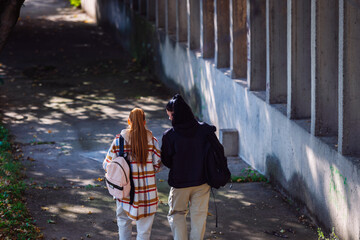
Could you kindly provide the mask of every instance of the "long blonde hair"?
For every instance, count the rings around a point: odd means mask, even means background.
[[[147,135],[148,131],[145,126],[145,114],[143,110],[139,108],[135,108],[130,112],[129,119],[131,123],[130,126],[130,136],[131,154],[133,158],[135,158],[137,163],[142,165],[145,164],[148,156],[148,142]]]

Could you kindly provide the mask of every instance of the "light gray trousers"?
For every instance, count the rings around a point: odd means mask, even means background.
[[[119,231],[119,239],[122,240],[131,240],[132,232],[132,221],[127,215],[121,206],[121,202],[120,204],[118,200],[117,203],[116,218],[117,216],[117,223]],[[155,214],[144,218],[142,218],[136,221],[137,231],[137,235],[136,239],[139,240],[149,240],[150,238],[152,226],[154,219]]]

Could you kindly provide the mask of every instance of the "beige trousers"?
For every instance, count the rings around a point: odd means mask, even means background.
[[[171,188],[169,196],[169,207],[168,220],[175,240],[187,240],[188,238],[187,228],[186,221],[186,216],[190,209],[191,228],[190,235],[190,240],[200,240],[204,238],[208,208],[209,199],[210,193],[210,187],[207,183],[199,186],[184,188]]]

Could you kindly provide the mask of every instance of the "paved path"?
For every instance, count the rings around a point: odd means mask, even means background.
[[[103,176],[101,163],[115,133],[119,132],[125,126],[129,111],[136,106],[142,107],[147,113],[148,126],[159,139],[169,124],[164,106],[171,95],[167,89],[137,64],[135,59],[131,59],[119,45],[80,10],[72,9],[65,0],[30,0],[25,3],[20,20],[6,47],[0,56],[0,77],[5,78],[5,85],[0,87],[1,115],[3,121],[22,147],[29,189],[26,193],[28,208],[47,239],[117,239],[117,227],[115,223],[115,204],[104,188],[104,183],[97,180]],[[205,239],[278,239],[280,234],[287,235],[289,239],[316,239],[315,233],[299,221],[298,214],[277,192],[273,191],[269,184],[257,183],[229,184],[224,188],[217,192],[217,204],[219,220],[219,228],[215,228],[215,209],[211,199],[206,235]],[[167,170],[165,169],[157,177],[161,201],[159,211],[156,216],[151,239],[172,239],[169,226],[166,219],[168,186],[166,182]],[[237,161],[231,161],[231,169],[235,175],[247,164]]]

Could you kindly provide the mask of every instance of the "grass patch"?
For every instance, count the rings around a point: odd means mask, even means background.
[[[41,239],[43,235],[40,233],[40,229],[34,225],[34,221],[30,215],[25,204],[24,192],[26,187],[23,181],[24,176],[23,167],[18,157],[14,156],[16,151],[10,141],[8,132],[0,123],[0,214],[1,218],[0,225],[0,239]]]
[[[329,235],[329,237],[326,237],[321,228],[319,228],[317,229],[318,235],[318,240],[340,240],[338,236],[337,236],[335,232],[335,228],[333,226],[332,231]]]
[[[263,175],[257,172],[257,171],[250,168],[244,168],[241,173],[241,176],[231,176],[231,182],[239,182],[243,183],[248,182],[268,182],[267,178]]]
[[[81,6],[81,0],[69,0],[71,5],[78,8]]]

